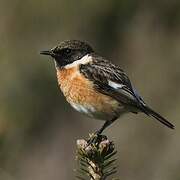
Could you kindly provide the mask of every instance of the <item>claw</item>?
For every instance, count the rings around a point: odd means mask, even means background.
[[[107,138],[107,137],[98,133],[98,131],[94,132],[96,133],[91,134],[89,139],[87,141],[87,147],[90,145],[95,144],[99,144],[102,140],[106,140]]]
[[[94,133],[92,134],[91,134],[89,139],[87,141],[87,146],[89,146],[91,144],[95,143],[97,141],[98,135],[99,134]]]

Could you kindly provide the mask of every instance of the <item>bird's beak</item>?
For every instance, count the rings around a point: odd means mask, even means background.
[[[40,51],[40,54],[45,55],[47,55],[52,56],[53,54],[54,53],[50,50],[46,50],[44,51]]]

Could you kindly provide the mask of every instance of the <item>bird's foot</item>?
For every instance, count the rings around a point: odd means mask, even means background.
[[[91,145],[92,144],[96,144],[97,142],[97,144],[103,140],[104,139],[105,141],[106,137],[107,136],[101,135],[98,131],[94,132],[96,133],[90,134],[90,137],[87,141],[87,146]]]

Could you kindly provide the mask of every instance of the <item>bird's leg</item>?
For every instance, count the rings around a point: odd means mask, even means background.
[[[94,134],[99,135],[111,124],[114,122],[112,121],[107,120],[106,122],[105,120],[105,122],[101,128],[94,133]]]
[[[109,120],[105,121],[105,122],[101,128],[94,133],[97,134],[97,135],[102,133],[105,129],[113,123],[118,117],[115,117],[111,120]]]
[[[117,118],[116,116],[114,119],[113,117],[113,119],[109,121],[110,120],[105,121],[105,122],[101,128],[95,132],[92,136],[88,141],[88,145],[95,141],[97,141],[95,140],[99,137],[97,136],[100,136],[103,131],[114,122]]]

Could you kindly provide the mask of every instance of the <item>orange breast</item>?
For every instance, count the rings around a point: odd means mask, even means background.
[[[89,81],[79,73],[78,68],[79,67],[72,67],[74,68],[64,69],[60,69],[62,70],[57,69],[57,76],[59,85],[68,102],[72,104],[73,103],[74,103],[86,106],[90,106],[94,107],[97,111],[113,113],[119,108],[119,103],[115,100],[112,98],[106,95],[101,94],[94,90],[92,81]]]

